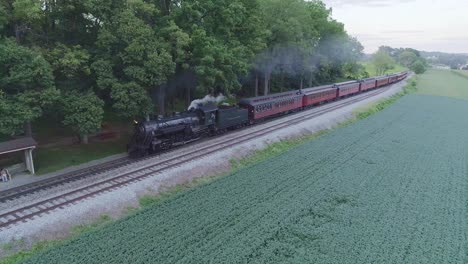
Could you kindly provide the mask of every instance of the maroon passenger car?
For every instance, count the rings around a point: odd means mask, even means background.
[[[365,91],[376,88],[376,79],[374,78],[367,78],[369,79],[365,79],[361,80],[361,91]]]
[[[325,85],[323,86],[315,87],[303,89],[302,92],[304,94],[303,101],[303,106],[305,107],[314,105],[333,100],[337,98],[337,88],[333,85]]]
[[[398,74],[393,75],[389,76],[389,82],[390,84],[394,83],[398,81]]]
[[[406,78],[408,73],[406,72],[401,72],[398,76],[398,81],[400,81]]]
[[[245,99],[241,100],[239,103],[240,107],[248,109],[248,114],[250,122],[254,124],[254,121],[258,120],[279,114],[284,113],[302,108],[302,101],[303,95],[300,91],[296,90],[287,92]]]
[[[336,84],[338,91],[338,96],[336,97],[341,97],[354,94],[359,93],[360,89],[360,83],[357,81],[352,81],[348,82],[345,82]]]
[[[389,77],[387,76],[382,76],[375,78],[377,79],[376,84],[377,87],[381,87],[389,84]]]

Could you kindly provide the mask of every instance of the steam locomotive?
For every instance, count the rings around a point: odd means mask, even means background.
[[[189,111],[166,118],[162,118],[136,124],[134,134],[127,148],[130,156],[142,156],[169,149],[175,146],[188,143],[203,137],[214,135],[255,123],[261,120],[271,117],[301,110],[306,108],[362,93],[398,82],[408,77],[408,72],[402,72],[396,74],[334,84],[256,97],[241,100],[238,107],[218,106],[213,104],[201,105]]]
[[[209,104],[204,106],[199,106],[195,109],[166,118],[160,118],[155,120],[139,123],[135,127],[135,132],[128,147],[128,154],[133,157],[146,155],[169,149],[175,146],[188,143],[204,137],[220,134],[232,129],[236,129],[248,125],[248,111],[239,107],[217,106],[213,104]]]

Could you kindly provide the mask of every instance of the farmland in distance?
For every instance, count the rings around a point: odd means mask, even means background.
[[[464,100],[423,95],[408,95],[380,113],[302,145],[282,155],[242,170],[206,185],[181,193],[175,197],[94,232],[87,233],[63,245],[34,256],[24,263],[294,263],[466,263],[468,199],[468,118],[468,103]]]
[[[464,71],[435,70],[430,70],[421,76],[418,85],[418,93],[423,94],[439,96],[445,96],[457,98],[462,99],[468,99],[468,74]]]

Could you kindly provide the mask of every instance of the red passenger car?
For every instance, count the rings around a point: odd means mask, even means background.
[[[357,81],[349,81],[351,82],[338,83],[336,86],[338,90],[338,97],[341,97],[354,94],[359,93],[360,89],[360,83]]]
[[[365,91],[370,90],[376,88],[376,79],[374,78],[367,78],[369,79],[365,79],[361,80],[361,91]]]
[[[400,81],[406,78],[408,73],[406,72],[401,72],[398,76],[398,81]]]
[[[376,80],[376,85],[377,87],[381,87],[389,84],[389,77],[387,76],[380,76],[382,77],[377,77]]]
[[[333,100],[337,98],[337,89],[335,85],[327,85],[323,86],[315,87],[303,89],[302,92],[304,94],[303,101],[303,106],[305,107],[314,105],[322,103],[328,101]]]
[[[392,84],[397,82],[398,80],[398,74],[393,75],[389,76],[389,83]]]
[[[302,108],[302,101],[303,95],[299,90],[263,96],[245,99],[241,100],[239,104],[242,108],[248,109],[248,114],[250,122],[252,123],[257,120],[284,113]]]

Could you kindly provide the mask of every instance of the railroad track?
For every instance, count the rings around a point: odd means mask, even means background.
[[[224,141],[211,144],[183,154],[178,156],[159,161],[125,173],[120,174],[108,179],[58,195],[54,197],[25,206],[0,215],[0,229],[6,228],[16,223],[25,222],[29,220],[58,208],[64,208],[67,206],[97,195],[107,192],[156,175],[164,171],[178,167],[188,162],[205,157],[213,153],[230,148],[237,145],[268,134],[274,131],[294,125],[310,119],[380,94],[388,90],[390,88],[384,88],[366,93],[356,98],[352,98],[319,108],[312,112],[300,112],[290,116],[288,119],[279,119],[269,123],[265,123],[255,131],[241,135],[235,136]]]
[[[100,173],[120,167],[128,164],[132,161],[127,157],[123,157],[108,162],[86,168],[81,169],[39,181],[32,183],[20,186],[3,191],[0,192],[0,203],[2,203],[17,199],[24,196],[40,191],[46,190],[57,186],[75,181]]]
[[[0,203],[9,202],[34,193],[47,190],[55,187],[60,186],[87,178],[90,178],[98,174],[102,173],[129,165],[133,163],[140,162],[154,157],[158,155],[166,153],[168,151],[163,151],[158,154],[136,159],[132,159],[127,156],[99,164],[60,175],[39,181],[32,183],[23,185],[0,192]],[[176,147],[171,150],[177,149]]]

